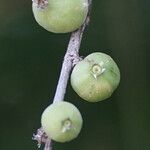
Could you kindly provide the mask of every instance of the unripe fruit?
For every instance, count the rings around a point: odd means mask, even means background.
[[[36,20],[42,27],[51,32],[58,33],[64,33],[71,32],[77,29],[82,25],[85,20],[87,14],[88,8],[88,0],[33,0],[32,8],[33,10],[34,16]]]
[[[82,127],[82,121],[83,123],[82,117],[79,111],[73,104],[66,102],[56,102],[58,103],[54,103],[47,107],[44,111],[41,118],[41,123],[44,130],[48,137],[58,142],[66,142],[72,140],[78,136]]]
[[[71,75],[71,84],[75,92],[82,98],[90,102],[96,102],[109,98],[117,87],[120,81],[120,73],[119,69],[117,65],[112,58],[108,55],[103,53],[97,52],[96,52],[89,55],[83,60],[78,63],[74,68]]]

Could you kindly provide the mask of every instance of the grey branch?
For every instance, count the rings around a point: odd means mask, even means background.
[[[91,5],[92,0],[88,0],[89,6],[89,10],[85,21],[83,25],[77,30],[73,32],[72,32],[68,46],[66,53],[64,57],[64,62],[63,60],[62,68],[60,74],[59,80],[57,86],[55,95],[53,101],[53,103],[63,101],[65,96],[66,90],[67,85],[70,74],[73,67],[77,62],[81,60],[81,59],[79,56],[79,50],[82,38],[82,36],[86,26],[88,25],[90,19],[90,15]],[[47,136],[44,132],[42,128],[41,128],[37,130],[37,134],[35,135],[33,135],[33,139],[37,141],[38,143],[39,148],[41,144],[41,143],[45,143],[45,145],[44,150],[52,150],[52,141]]]
[[[79,53],[78,55],[79,50],[82,37],[85,26],[85,23],[80,29],[72,33],[68,46],[67,51],[65,55],[64,60],[63,62],[61,71],[57,87],[55,95],[53,102],[53,103],[61,101],[65,100],[64,99],[64,97],[66,90],[67,85],[71,70],[76,63],[80,60]]]

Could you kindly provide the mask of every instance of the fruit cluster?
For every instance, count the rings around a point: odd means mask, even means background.
[[[84,59],[78,63],[76,65],[73,69],[71,76],[71,84],[75,92],[83,99],[90,102],[96,102],[109,98],[117,87],[120,81],[120,74],[119,69],[114,61],[110,56],[103,53],[97,52],[89,55]],[[45,131],[50,138],[58,142],[64,142],[69,141],[77,137],[82,127],[82,117],[79,111],[73,104],[66,102],[57,102],[59,103],[54,103],[47,107],[43,113],[42,116],[42,121],[41,119],[42,126]]]
[[[100,52],[96,52],[89,55],[75,65],[71,74],[71,83],[72,87],[77,94],[83,99],[89,102],[96,102],[104,100],[110,97],[117,87],[120,81],[120,72],[118,67],[114,60],[108,55]],[[84,22],[87,15],[88,9],[88,0],[33,0],[33,4],[32,6],[34,15],[37,22],[44,28],[49,31],[56,33],[64,33],[71,32],[79,28]],[[44,130],[48,137],[58,142],[64,142],[69,141],[77,137],[82,127],[83,120],[81,115],[78,109],[72,104],[68,102],[60,102],[54,103],[47,107],[44,111],[41,118],[41,123]]]

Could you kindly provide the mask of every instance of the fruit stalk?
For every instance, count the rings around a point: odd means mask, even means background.
[[[79,50],[83,34],[86,27],[89,23],[90,17],[91,8],[92,0],[88,0],[88,13],[84,23],[83,24],[79,29],[73,32],[72,32],[67,49],[62,66],[59,79],[58,82],[55,94],[53,101],[53,103],[63,101],[65,96],[66,90],[67,85],[70,74],[73,67],[81,58],[79,56]],[[45,145],[44,150],[52,150],[52,141],[49,139],[47,137],[43,131],[43,129],[41,128],[39,128],[37,134],[32,138],[37,141],[40,147],[41,143],[45,143]],[[43,134],[40,133],[43,132]]]

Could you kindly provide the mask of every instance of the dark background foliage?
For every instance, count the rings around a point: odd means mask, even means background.
[[[84,35],[81,47],[80,53],[83,57],[95,51],[102,51],[112,56],[120,68],[121,72],[121,82],[119,87],[110,99],[97,103],[88,103],[80,99],[71,88],[69,83],[65,100],[74,103],[80,110],[83,116],[84,122],[84,127],[79,137],[75,140],[69,143],[62,144],[54,143],[54,150],[68,150],[72,149],[85,150],[150,150],[150,86],[150,73],[149,69],[150,63],[149,59],[150,53],[150,0],[93,0],[93,6],[90,26]],[[31,7],[31,1],[23,0],[15,0],[11,1],[1,0],[0,3],[0,150],[28,150],[32,150],[37,149],[36,143],[31,140],[32,134],[36,129],[40,127],[40,117],[42,112],[52,101],[57,83],[63,58],[69,39],[70,34],[56,34],[50,33],[40,27],[34,20]]]

